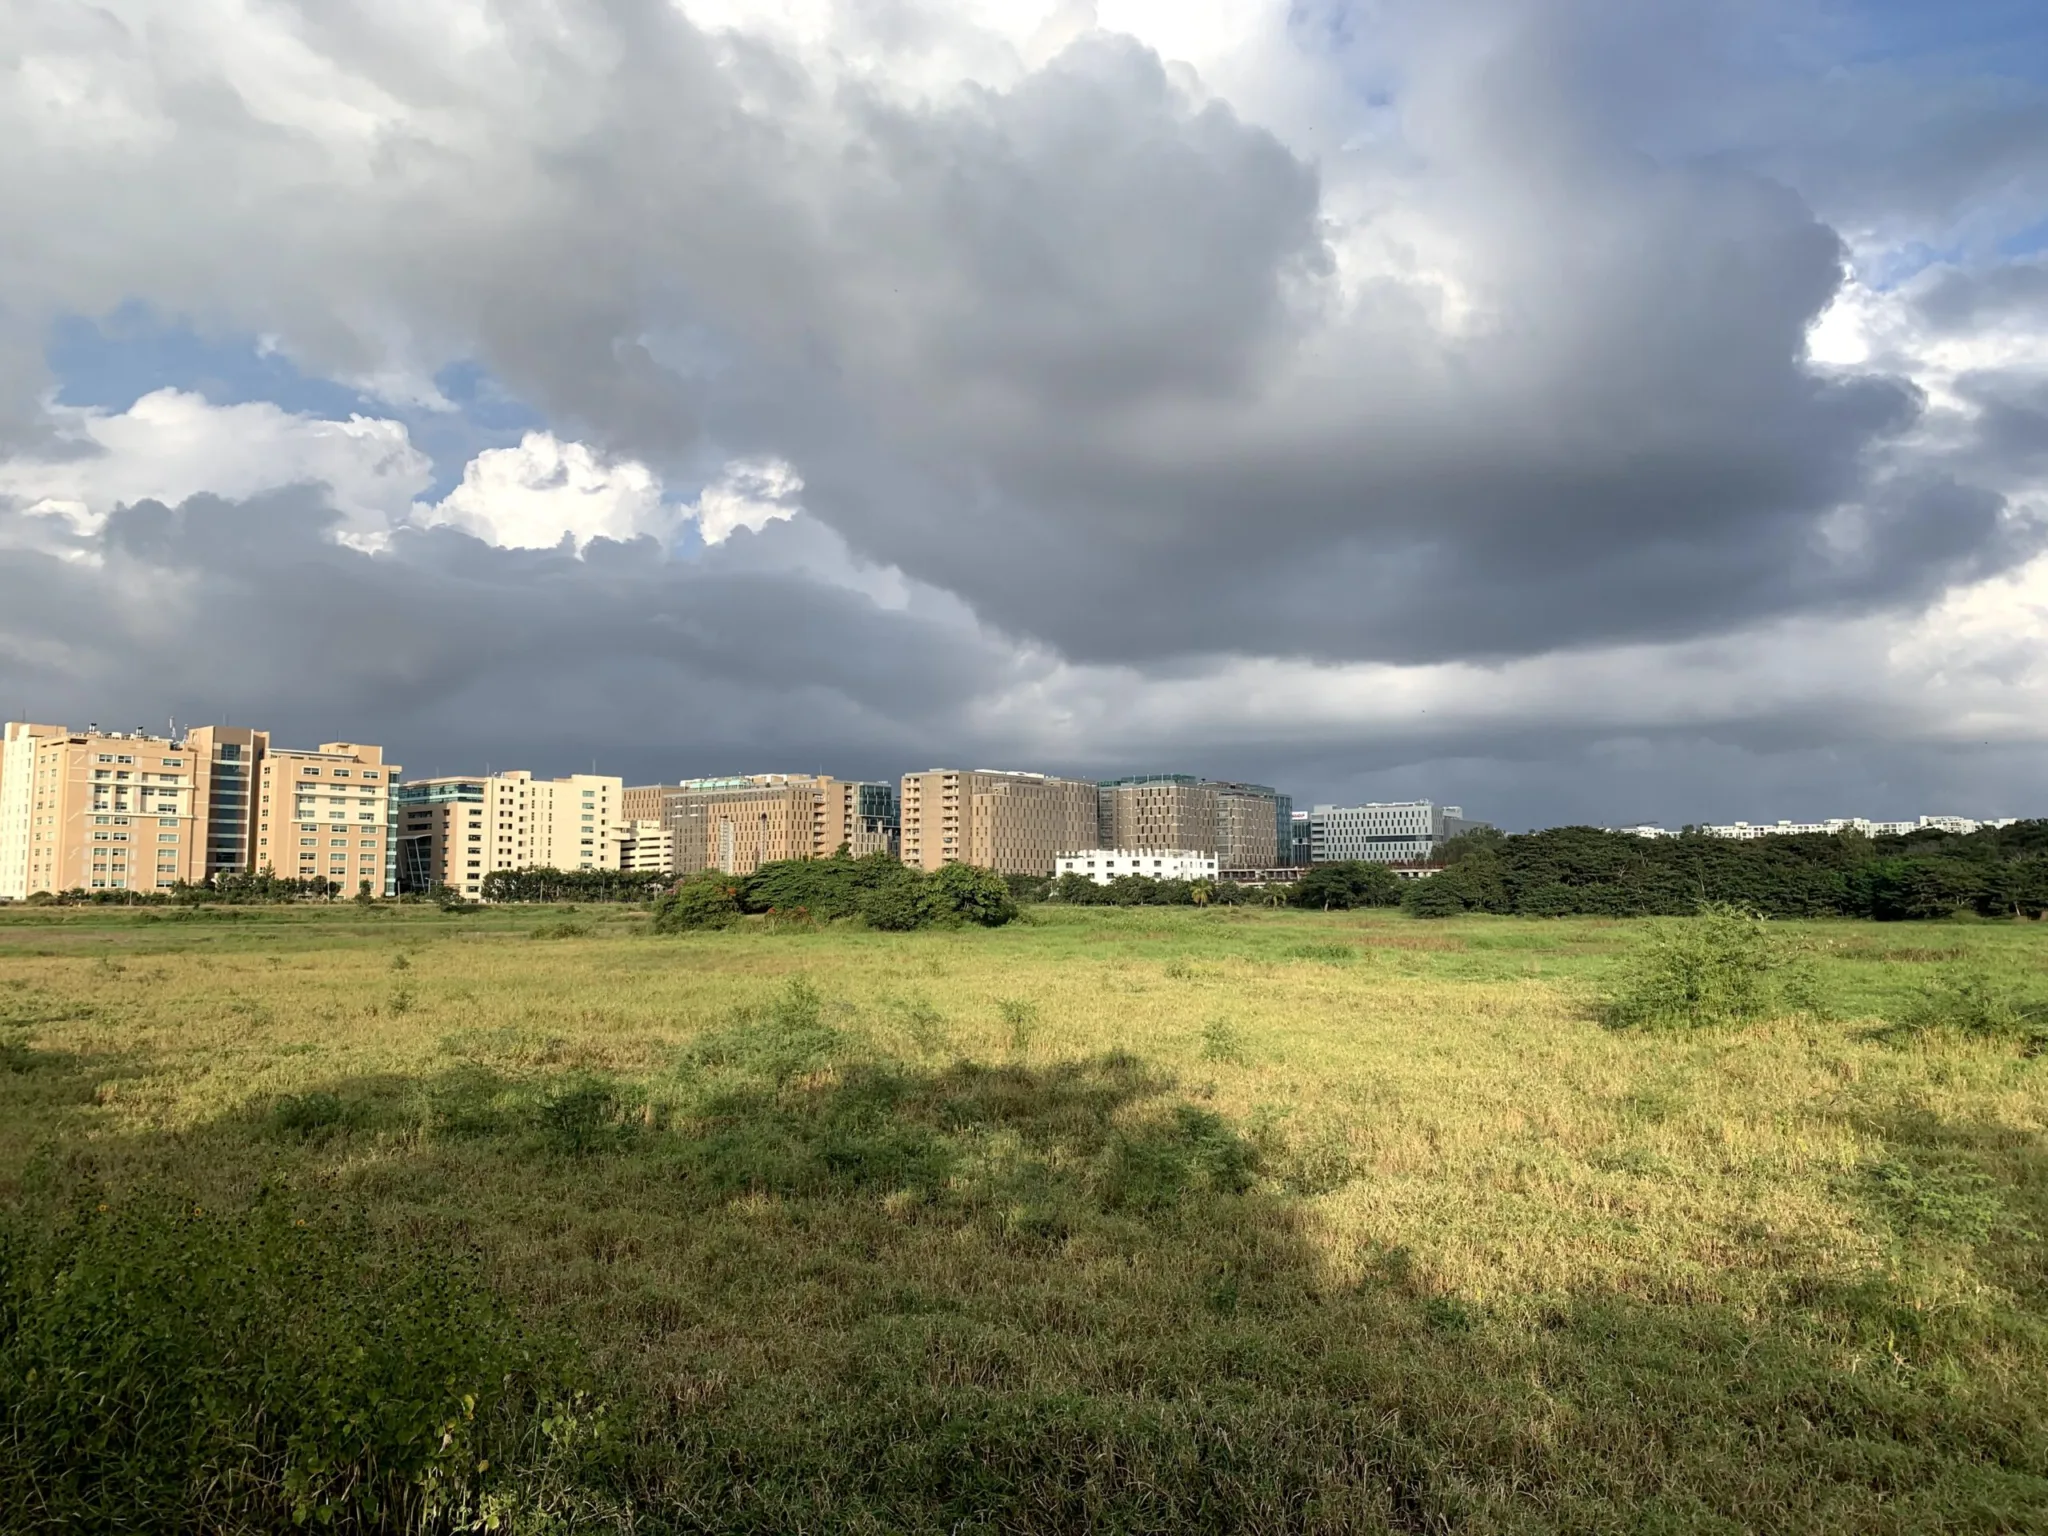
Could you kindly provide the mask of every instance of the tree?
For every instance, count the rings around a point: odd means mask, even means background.
[[[929,878],[934,913],[937,918],[957,920],[991,927],[1005,924],[1017,918],[1018,908],[1002,876],[993,871],[958,863],[944,866]]]
[[[1356,861],[1339,861],[1311,866],[1291,888],[1288,898],[1293,906],[1310,909],[1334,910],[1395,905],[1401,901],[1402,880],[1385,864]]]
[[[1448,872],[1409,882],[1403,894],[1402,906],[1411,916],[1428,919],[1443,918],[1461,915],[1469,910],[1458,881]]]
[[[656,933],[672,933],[727,928],[741,916],[738,886],[722,872],[707,871],[678,885],[655,902],[652,927]]]
[[[869,926],[878,930],[896,932],[909,931],[925,926],[931,919],[934,907],[928,880],[916,871],[905,869],[905,878],[872,887],[860,894],[859,914]]]

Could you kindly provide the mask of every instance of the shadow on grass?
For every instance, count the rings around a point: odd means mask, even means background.
[[[2048,1520],[2048,1435],[2034,1381],[2048,1353],[2035,1289],[1997,1306],[1929,1308],[1889,1276],[1792,1286],[1764,1319],[1604,1294],[1556,1297],[1534,1313],[1440,1294],[1401,1250],[1381,1253],[1360,1285],[1331,1282],[1306,1208],[1274,1158],[1144,1060],[1118,1053],[1044,1067],[879,1060],[796,989],[785,1003],[701,1039],[656,1078],[502,1070],[482,1060],[421,1077],[345,1078],[252,1105],[174,1144],[126,1148],[148,1166],[230,1167],[335,1193],[423,1250],[466,1231],[512,1311],[575,1338],[613,1414],[574,1466],[499,1468],[512,1527],[521,1511],[640,1531],[2030,1530]],[[2022,1227],[2040,1217],[2039,1137],[1932,1123],[1891,1127],[1905,1176],[1868,1175],[1872,1220],[1950,1223],[1945,1236],[2005,1259],[2030,1251],[2021,1229],[1987,1217],[1976,1175],[1943,1184],[1923,1158],[1968,1157]]]

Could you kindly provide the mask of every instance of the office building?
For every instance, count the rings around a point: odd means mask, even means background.
[[[676,873],[674,836],[659,819],[637,819],[618,824],[610,830],[617,845],[615,867],[625,872],[668,875]]]
[[[1097,833],[1100,847],[1119,849],[1189,849],[1211,854],[1218,852],[1218,792],[1213,785],[1189,775],[1158,775],[1107,780],[1098,786]]]
[[[676,784],[655,784],[642,786],[625,786],[621,792],[620,817],[622,822],[661,821],[665,797],[681,788]]]
[[[1459,806],[1438,806],[1426,800],[1407,802],[1377,802],[1349,807],[1318,805],[1310,814],[1311,863],[1357,860],[1386,863],[1415,863],[1430,860],[1440,842],[1488,824],[1465,818]]]
[[[1063,854],[1056,859],[1056,875],[1078,874],[1098,884],[1106,884],[1116,878],[1139,875],[1158,880],[1216,880],[1218,873],[1218,860],[1214,855],[1193,850],[1096,848]]]
[[[1312,827],[1310,813],[1301,811],[1291,812],[1289,831],[1289,863],[1297,867],[1305,867],[1312,861]]]
[[[1098,789],[1098,836],[1102,846],[1131,849],[1185,849],[1214,854],[1224,869],[1266,868],[1288,862],[1292,814],[1292,799],[1265,785],[1201,779],[1191,775],[1145,775],[1104,781]]]
[[[77,889],[158,891],[220,875],[268,872],[287,878],[326,879],[347,892],[391,893],[394,877],[390,787],[397,770],[375,746],[331,741],[314,750],[277,748],[266,731],[220,726],[198,727],[181,738],[11,722],[0,745],[0,898],[20,899],[35,892]]]
[[[1010,874],[1051,875],[1059,855],[1099,844],[1099,794],[1094,782],[1007,771],[936,769],[903,776],[901,804],[901,858],[907,864],[930,872],[959,861]]]
[[[444,886],[472,899],[481,895],[483,879],[495,871],[546,868],[568,871],[617,868],[620,844],[613,832],[623,796],[623,780],[613,776],[576,775],[554,780],[536,780],[529,771],[510,771],[488,776],[434,778],[399,785],[395,795],[399,820],[398,889],[418,893]]]
[[[1216,780],[1212,784],[1217,796],[1216,852],[1221,867],[1228,869],[1263,869],[1291,862],[1292,799],[1269,786]]]
[[[745,876],[766,863],[833,856],[843,849],[854,858],[876,853],[896,855],[899,824],[896,786],[817,775],[772,773],[686,781],[663,792],[661,821],[673,838],[675,871],[684,875],[708,868]]]

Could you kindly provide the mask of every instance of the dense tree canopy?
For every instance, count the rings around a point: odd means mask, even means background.
[[[1468,910],[1521,915],[1679,915],[1718,901],[1778,917],[1853,916],[1887,920],[1942,917],[1959,912],[2037,917],[2048,907],[2048,821],[2030,821],[1962,836],[1929,831],[1872,840],[1859,834],[1776,835],[1745,841],[1691,833],[1668,839],[1648,839],[1581,826],[1509,836],[1487,828],[1443,844],[1444,873],[1413,884],[1403,893],[1404,905],[1418,916],[1445,916]]]

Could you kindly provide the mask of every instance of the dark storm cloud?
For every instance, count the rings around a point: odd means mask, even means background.
[[[7,715],[120,725],[224,719],[272,726],[293,742],[354,738],[383,741],[409,768],[470,771],[513,750],[533,755],[532,766],[568,769],[597,752],[613,766],[647,775],[753,770],[781,757],[828,768],[848,756],[863,764],[955,736],[946,723],[1010,664],[976,637],[804,576],[750,569],[713,551],[702,561],[671,561],[648,543],[591,542],[585,552],[500,550],[453,530],[401,531],[388,551],[372,556],[332,542],[333,515],[314,491],[289,491],[239,504],[200,496],[175,509],[145,502],[116,514],[101,533],[51,546],[44,520],[0,517],[0,669]],[[734,543],[790,537],[776,527]]]
[[[203,91],[159,98],[183,136],[101,169],[96,195],[233,184],[264,225],[201,238],[206,206],[177,222],[147,279],[273,333],[305,357],[371,374],[397,335],[425,362],[472,355],[562,427],[684,475],[711,451],[780,453],[806,476],[808,507],[866,555],[957,593],[992,623],[1081,659],[1153,663],[1219,649],[1340,659],[1432,659],[1710,632],[1785,613],[1905,604],[2010,556],[1986,494],[1872,478],[1921,401],[1896,378],[1816,378],[1802,362],[1805,332],[1839,285],[1844,248],[1791,190],[1741,165],[1641,151],[1642,101],[1596,87],[1628,68],[1674,74],[1689,32],[1620,25],[1609,7],[1470,8],[1458,47],[1421,28],[1398,151],[1338,150],[1318,167],[1221,103],[1187,92],[1145,46],[1095,33],[1009,85],[914,99],[816,79],[764,41],[705,36],[665,4],[612,0],[505,12],[501,46],[465,72],[376,12],[300,6],[300,36],[417,119],[380,136],[359,179],[305,135],[280,138]],[[35,210],[57,216],[81,194],[59,165],[14,166],[11,177]],[[145,277],[102,251],[55,287],[115,296]],[[1340,232],[1327,218],[1333,178],[1381,206]],[[1845,519],[1871,526],[1846,560],[1824,533]]]

